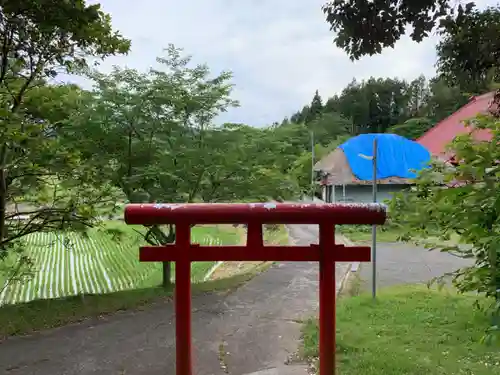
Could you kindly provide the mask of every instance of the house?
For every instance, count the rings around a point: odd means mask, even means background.
[[[426,166],[430,160],[430,153],[426,148],[415,142],[394,134],[362,134],[350,139],[325,157],[315,164],[314,169],[320,176],[320,184],[322,188],[322,199],[327,202],[357,202],[362,203],[373,202],[372,188],[373,174],[373,163],[371,159],[373,152],[373,145],[375,138],[377,142],[377,201],[381,202],[391,198],[392,194],[408,187],[416,176],[415,172],[420,170]]]
[[[488,130],[480,129],[473,129],[464,122],[482,113],[486,113],[491,110],[494,103],[494,97],[499,93],[494,91],[478,96],[472,97],[468,103],[463,106],[458,110],[437,124],[415,141],[428,149],[434,158],[449,161],[454,157],[446,151],[446,146],[451,143],[456,136],[470,132],[477,141],[487,141],[491,139],[491,135]]]
[[[377,197],[379,202],[389,199],[393,193],[403,190],[412,184],[415,176],[407,173],[410,169],[419,170],[431,157],[447,161],[454,162],[453,156],[446,150],[446,146],[459,134],[471,133],[477,141],[489,141],[492,137],[488,130],[478,129],[468,126],[465,122],[481,113],[500,112],[500,90],[473,97],[457,111],[437,124],[414,142],[406,139],[399,139],[383,138],[394,136],[386,134],[365,134],[352,138],[321,160],[314,166],[314,170],[320,174],[323,200],[329,202],[341,201],[354,202],[372,202],[372,172],[371,161],[358,156],[360,154],[371,155],[373,138],[383,139],[387,140],[385,148],[379,146],[377,157],[379,161],[376,174],[381,177],[377,181]],[[365,137],[365,141],[359,142],[352,152],[347,151],[345,146],[359,137]],[[423,147],[418,148],[415,143]],[[360,163],[364,163],[361,169]]]

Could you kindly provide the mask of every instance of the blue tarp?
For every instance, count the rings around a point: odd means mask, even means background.
[[[398,135],[392,134],[362,134],[348,140],[348,141],[339,146],[344,152],[353,174],[360,180],[373,180],[373,165],[370,158],[373,153],[373,144],[375,137],[377,140],[377,179],[382,179],[391,177],[410,178],[416,178],[415,172],[427,167],[431,157],[429,151],[423,146],[415,142]],[[359,156],[364,154],[366,157]]]

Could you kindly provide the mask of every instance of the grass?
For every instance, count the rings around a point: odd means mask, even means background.
[[[29,279],[9,283],[5,288],[6,279],[0,279],[0,305],[24,302],[36,299],[47,299],[82,294],[102,294],[131,289],[148,287],[161,284],[161,263],[139,263],[138,258],[138,248],[145,243],[135,230],[143,230],[143,227],[132,227],[118,221],[107,222],[104,229],[91,229],[86,238],[76,233],[36,233],[26,237],[26,253],[34,262],[34,273]],[[197,226],[192,229],[192,242],[206,245],[237,244],[240,240],[240,233],[228,226]],[[192,267],[193,282],[201,281],[214,262],[193,262]],[[121,231],[120,237],[113,236],[110,231]]]
[[[121,291],[102,295],[83,295],[67,297],[58,299],[36,300],[21,304],[7,305],[0,308],[0,340],[8,336],[21,335],[44,329],[52,328],[82,321],[91,318],[97,318],[123,310],[140,309],[152,304],[170,300],[172,295],[172,291],[157,287]],[[193,294],[217,290],[230,290],[239,286],[264,270],[268,265],[264,265],[244,274],[240,274],[229,278],[201,283],[193,285]]]
[[[337,227],[340,233],[348,238],[354,242],[370,242],[372,238],[372,226],[366,225],[338,225]],[[388,226],[377,226],[377,242],[397,242],[400,234],[397,230],[392,227]]]
[[[423,286],[404,286],[382,290],[375,305],[368,294],[341,300],[337,312],[337,362],[340,374],[357,375],[460,375],[490,375],[497,372],[500,364],[500,353],[497,347],[489,347],[479,342],[489,324],[485,316],[473,309],[472,305],[477,297],[460,295],[447,291],[430,290]],[[313,360],[318,354],[318,331],[317,320],[308,320],[303,329],[303,354]]]
[[[372,241],[372,226],[366,225],[338,225],[337,227],[340,233],[354,242],[361,243],[367,243]],[[401,235],[401,232],[393,226],[389,225],[384,225],[380,226],[377,226],[377,242],[398,242]],[[455,245],[460,243],[460,237],[455,233],[448,241],[444,241],[435,236],[424,238],[412,239],[412,242],[423,245],[431,245],[440,244]]]
[[[223,278],[237,274],[247,272],[252,270],[256,267],[268,266],[274,263],[273,261],[226,261],[218,265],[210,277],[214,279]],[[286,229],[285,225],[265,225],[263,229],[264,244],[268,246],[272,245],[276,246],[289,245],[288,231]],[[242,240],[240,245],[243,245],[246,241],[246,229],[240,226],[238,228],[241,232],[241,236]]]
[[[362,280],[359,272],[350,272],[349,277],[344,282],[344,284],[337,297],[338,300],[344,298],[358,296],[362,291],[365,285],[366,281]]]
[[[277,225],[268,227],[264,226],[263,235],[264,239],[264,243],[268,244],[279,245],[289,245],[289,240],[288,233],[286,229],[285,225]]]

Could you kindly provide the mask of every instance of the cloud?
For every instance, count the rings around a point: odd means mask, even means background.
[[[213,71],[231,70],[234,75],[234,95],[242,105],[221,116],[220,121],[241,122],[257,126],[269,124],[295,112],[311,100],[314,91],[318,89],[324,98],[339,92],[354,78],[360,80],[373,76],[412,79],[421,74],[431,77],[434,73],[436,35],[419,44],[413,42],[406,37],[399,41],[394,49],[385,50],[382,55],[364,58],[352,63],[344,52],[332,45],[333,36],[321,10],[324,0],[293,1],[287,0],[193,0],[181,2],[172,0],[145,0],[139,1],[101,0],[102,8],[112,16],[113,26],[133,41],[130,55],[110,58],[102,64],[102,70],[107,71],[114,65],[126,66],[143,70],[154,64],[155,59],[170,42],[183,49],[192,56],[195,63],[207,63]],[[492,0],[480,0],[481,5],[494,4]]]

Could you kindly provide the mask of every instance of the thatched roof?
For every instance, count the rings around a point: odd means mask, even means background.
[[[344,153],[339,147],[314,165],[314,170],[328,174],[328,178],[321,182],[331,185],[370,185],[373,181],[360,180],[354,176]],[[412,180],[398,177],[392,177],[388,178],[377,180],[377,184],[413,184]]]

